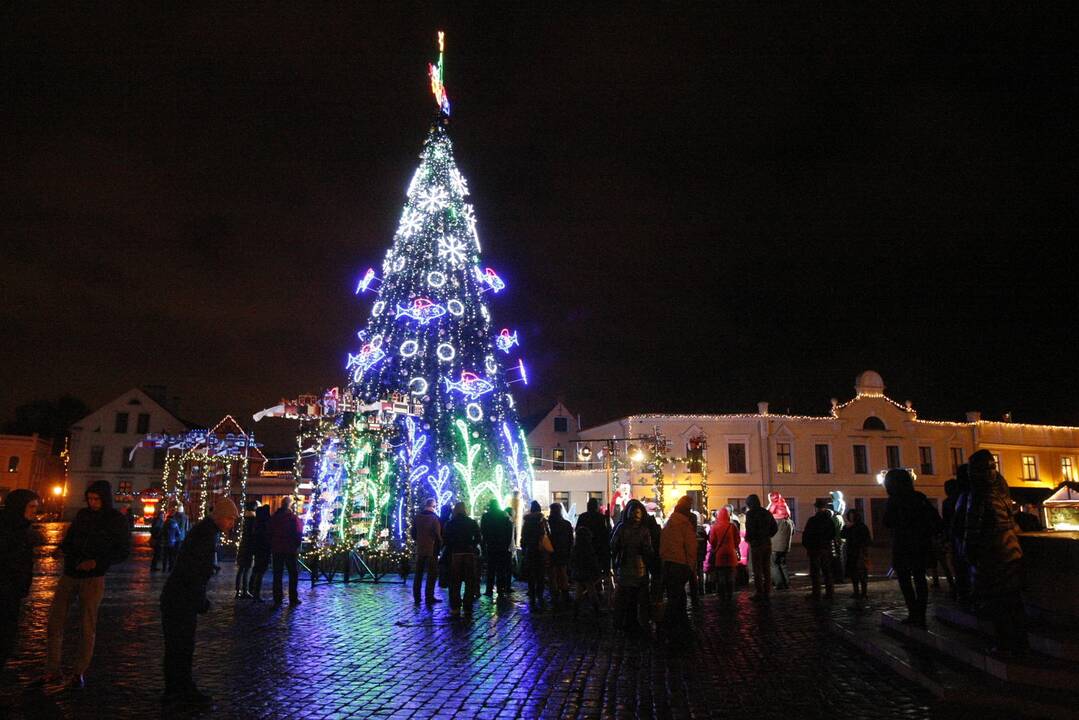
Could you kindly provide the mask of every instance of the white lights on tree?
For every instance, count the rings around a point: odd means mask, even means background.
[[[435,288],[441,287],[445,284],[446,280],[445,274],[439,271],[430,271],[427,276],[427,281],[429,286]]]
[[[446,308],[450,314],[459,317],[463,315],[464,311],[464,307],[463,303],[455,299],[451,299],[446,304]]]
[[[372,317],[377,317],[381,315],[384,310],[385,306],[385,301],[376,301],[372,307],[371,313]]]
[[[451,181],[453,188],[457,194],[463,197],[468,195],[469,193],[466,180],[456,167],[451,170]]]
[[[406,208],[400,222],[398,232],[407,238],[418,232],[422,226],[424,215],[410,208]]]
[[[466,407],[467,418],[473,422],[479,422],[483,417],[483,411],[481,407],[478,403],[469,403]]]
[[[473,207],[469,204],[465,204],[462,210],[462,215],[466,222],[469,232],[473,234],[476,234],[477,223]]]
[[[409,385],[410,392],[415,395],[423,395],[427,392],[428,388],[427,380],[421,377],[415,377],[410,380]]]
[[[436,352],[439,359],[445,362],[452,361],[456,355],[456,350],[450,343],[443,343],[438,345]]]
[[[441,187],[431,187],[419,193],[418,202],[421,209],[426,212],[438,212],[446,207],[448,198],[445,189]]]
[[[400,347],[400,353],[402,357],[412,357],[418,352],[418,342],[412,339],[408,339],[403,342]]]
[[[446,237],[444,236],[438,240],[438,256],[443,259],[447,260],[454,265],[458,266],[464,262],[466,253],[466,248],[460,240],[452,236]]]
[[[422,179],[423,171],[423,167],[419,166],[415,171],[407,190],[407,196],[412,197]]]

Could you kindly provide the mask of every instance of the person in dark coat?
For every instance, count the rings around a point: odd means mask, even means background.
[[[872,541],[869,529],[863,521],[860,513],[857,509],[851,508],[846,511],[846,523],[841,533],[846,546],[846,574],[851,579],[853,591],[851,597],[857,599],[867,599],[868,565],[868,551]]]
[[[808,597],[814,600],[820,599],[822,578],[825,586],[824,599],[832,599],[834,595],[833,549],[835,536],[835,528],[832,511],[827,500],[819,499],[813,504],[817,512],[807,520],[803,531],[802,544],[806,550],[810,563],[810,571],[812,590]]]
[[[249,500],[245,505],[240,541],[237,551],[235,586],[235,594],[237,598],[245,597],[249,598],[253,597],[249,587],[249,577],[254,555],[253,546],[254,548],[253,536],[256,512],[259,505],[257,501]]]
[[[158,507],[153,518],[150,529],[150,543],[152,550],[151,566],[150,571],[155,572],[160,568],[161,553],[161,536],[165,521],[163,508]]]
[[[253,569],[250,578],[249,591],[255,602],[262,602],[261,592],[264,576],[270,564],[271,558],[271,546],[269,532],[271,517],[269,505],[261,505],[256,509],[252,532]]]
[[[540,547],[542,538],[549,535],[549,528],[538,501],[532,501],[529,512],[523,517],[521,535],[521,545],[524,556],[525,573],[527,578],[530,606],[532,610],[543,610],[545,601],[543,596],[544,584],[550,555]]]
[[[437,558],[442,545],[442,527],[438,517],[434,512],[437,502],[435,498],[428,498],[425,503],[423,510],[414,518],[411,531],[415,549],[415,570],[413,582],[414,604],[419,605],[421,601],[421,588],[425,571],[427,578],[424,598],[429,607],[440,601],[435,595],[434,590],[437,579]]]
[[[287,566],[289,578],[289,604],[293,606],[301,604],[298,594],[298,553],[302,542],[303,530],[303,522],[291,509],[292,497],[285,497],[276,513],[271,517],[269,531],[273,565],[273,594],[275,607],[280,607],[283,602],[283,582],[284,570]]]
[[[579,522],[572,551],[570,573],[575,586],[574,619],[578,617],[581,604],[586,597],[590,599],[597,616],[600,612],[600,598],[602,594],[601,581],[601,570],[596,555],[588,523],[582,526]]]
[[[578,516],[576,527],[578,532],[583,528],[587,527],[588,529],[600,574],[602,584],[608,584],[610,580],[610,568],[611,564],[610,547],[611,521],[607,515],[599,511],[599,498],[590,498],[587,503],[587,508],[586,512]]]
[[[98,609],[105,591],[105,575],[109,568],[125,560],[129,556],[131,544],[130,531],[125,516],[114,508],[111,486],[107,481],[97,481],[90,484],[84,495],[87,506],[79,511],[59,546],[64,558],[64,569],[57,585],[49,612],[48,629],[48,651],[43,681],[47,683],[59,680],[61,650],[67,613],[72,602],[78,597],[82,632],[79,653],[69,685],[77,690],[85,686],[84,675],[91,662],[95,641]]]
[[[450,557],[450,604],[452,617],[460,617],[463,607],[465,618],[471,618],[473,602],[479,595],[477,560],[477,549],[482,540],[479,524],[467,514],[465,502],[459,502],[454,506],[453,515],[443,530],[443,539]],[[465,597],[462,603],[461,590],[462,582],[465,586]]]
[[[898,580],[908,611],[908,618],[903,622],[925,628],[928,597],[926,571],[934,534],[939,531],[941,524],[939,516],[924,494],[914,490],[913,479],[905,469],[897,468],[888,471],[885,477],[884,486],[888,496],[884,518],[884,525],[892,530],[893,538],[892,566]]]
[[[32,583],[34,548],[44,543],[43,539],[32,523],[35,518],[39,504],[39,497],[30,490],[16,489],[7,494],[3,510],[0,514],[0,670],[4,669],[15,648],[20,612],[24,598],[28,595]]]
[[[192,678],[192,669],[197,615],[206,613],[211,605],[206,593],[209,580],[214,574],[213,558],[219,534],[231,531],[237,521],[238,509],[229,497],[221,497],[214,500],[212,515],[203,519],[191,529],[182,547],[173,570],[164,586],[160,598],[161,615],[164,638],[164,672],[165,688],[161,699],[164,704],[185,703],[208,705],[212,703],[212,698],[198,690]]]
[[[555,550],[551,555],[549,572],[551,597],[553,606],[566,605],[570,602],[568,569],[572,552],[574,533],[572,524],[563,517],[563,506],[559,503],[552,503],[550,507],[549,525],[552,544]]]
[[[771,576],[771,559],[772,549],[771,538],[778,532],[778,524],[773,514],[762,506],[759,496],[751,493],[746,499],[747,510],[746,517],[746,541],[750,549],[750,561],[752,566],[754,586],[756,591],[750,600],[769,603],[772,583]]]
[[[161,554],[162,570],[167,573],[172,569],[180,546],[183,540],[183,533],[175,515],[170,515],[164,522],[159,540]]]
[[[997,642],[994,651],[1004,653],[1024,653],[1029,647],[1025,626],[1025,613],[1021,598],[1023,551],[1018,540],[1014,518],[1011,513],[1011,499],[1007,483],[997,470],[995,460],[988,450],[979,450],[969,457],[970,490],[963,511],[965,517],[964,540],[966,559],[972,570],[972,596],[980,613],[992,622]]]
[[[485,595],[492,597],[496,586],[501,599],[509,593],[511,584],[511,549],[513,541],[513,527],[511,518],[501,509],[496,499],[491,499],[486,510],[482,515],[480,523],[483,551],[487,562],[486,585]]]
[[[649,628],[648,606],[649,602],[649,568],[658,556],[658,542],[653,544],[651,531],[645,520],[647,514],[642,503],[636,499],[631,499],[627,503],[612,533],[610,544],[616,584],[615,608],[616,626],[629,631],[636,627]]]

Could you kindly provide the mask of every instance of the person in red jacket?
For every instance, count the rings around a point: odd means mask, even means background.
[[[303,522],[291,509],[292,497],[285,497],[279,509],[271,517],[269,530],[273,569],[273,587],[274,607],[281,607],[283,600],[283,582],[284,568],[288,567],[289,581],[289,605],[301,605],[298,595],[298,554],[302,540]]]
[[[738,547],[741,535],[735,524],[731,522],[729,510],[725,507],[720,509],[710,531],[705,564],[706,571],[715,574],[720,598],[727,603],[733,601],[734,572],[739,560]]]

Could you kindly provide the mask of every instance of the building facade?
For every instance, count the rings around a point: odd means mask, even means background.
[[[132,454],[132,450],[147,433],[178,433],[189,429],[187,424],[142,390],[134,387],[72,425],[69,449],[68,481],[64,501],[64,517],[71,518],[84,504],[84,492],[90,483],[100,480],[109,480],[118,499],[133,497],[161,480],[164,466],[165,450],[141,450]]]
[[[842,403],[833,400],[828,415],[814,416],[771,414],[767,403],[760,403],[756,413],[711,415],[636,414],[577,432],[572,441],[575,464],[562,470],[546,465],[537,471],[538,491],[546,491],[548,498],[582,507],[588,496],[601,493],[604,501],[620,488],[638,499],[653,500],[669,510],[680,495],[689,494],[697,507],[714,509],[728,503],[741,507],[747,494],[756,493],[766,502],[769,491],[783,493],[799,528],[812,512],[814,501],[842,491],[847,506],[860,509],[878,542],[888,538],[882,522],[886,495],[881,482],[883,470],[895,467],[910,467],[916,476],[916,487],[939,507],[945,496],[944,484],[976,449],[986,448],[996,454],[1002,472],[1020,500],[1035,499],[1066,479],[1074,479],[1079,455],[1079,428],[982,421],[973,411],[965,423],[920,419],[910,403],[899,403],[886,396],[884,382],[876,372],[866,371],[856,379],[854,398]],[[654,473],[657,448],[664,479],[658,484]]]
[[[18,435],[0,435],[0,501],[11,491],[17,489],[28,489],[38,494],[43,500],[45,506],[50,506],[62,492],[64,481],[64,468],[62,458],[52,454],[53,443],[35,434],[30,436]],[[60,494],[55,493],[56,488],[62,489]]]

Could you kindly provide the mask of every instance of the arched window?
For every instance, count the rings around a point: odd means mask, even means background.
[[[17,472],[20,462],[19,456],[10,456],[8,463],[8,472],[13,473]]]
[[[863,430],[872,430],[885,431],[886,427],[881,419],[874,416],[868,416],[863,424]]]

